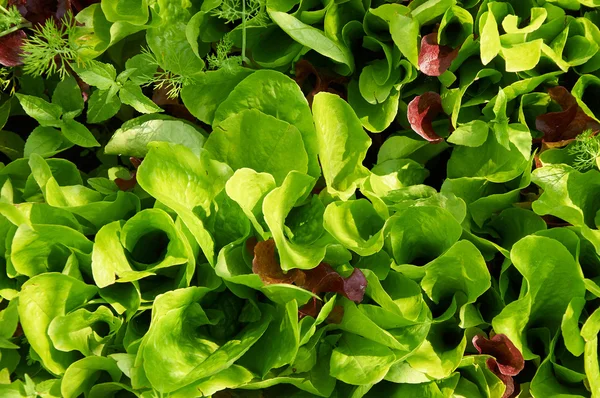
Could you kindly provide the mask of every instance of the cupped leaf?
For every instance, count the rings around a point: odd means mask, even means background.
[[[491,287],[491,278],[483,257],[473,243],[466,241],[458,241],[449,250],[436,259],[424,266],[425,275],[421,281],[421,286],[428,296],[434,303],[451,302],[453,295],[460,306],[459,310],[462,324],[466,322],[467,305],[473,303]],[[460,293],[464,294],[464,298],[460,297]]]
[[[150,145],[150,150],[138,170],[137,179],[142,188],[179,215],[202,249],[210,263],[215,261],[214,244],[213,239],[203,222],[194,211],[200,209],[206,214],[211,214],[211,201],[223,190],[226,180],[233,174],[228,166],[213,159],[207,151],[201,150],[198,156],[184,146],[161,142],[155,142]]]
[[[408,264],[416,261],[431,260],[442,254],[456,243],[462,234],[462,227],[448,211],[438,207],[429,206],[408,207],[394,215],[388,238],[396,264]]]
[[[220,345],[200,334],[197,327],[215,323],[216,319],[207,313],[198,302],[208,291],[206,288],[193,287],[172,291],[157,298],[154,303],[152,321],[148,332],[144,337],[136,361],[141,363],[152,386],[159,391],[168,393],[215,374],[229,367],[249,349],[265,332],[271,320],[271,315],[265,307],[259,321],[250,323],[233,338],[222,345]],[[168,341],[163,340],[165,335],[172,336]],[[190,347],[194,347],[192,352],[190,356]]]
[[[226,99],[217,108],[212,125],[216,128],[222,121],[247,109],[253,109],[288,123],[297,129],[301,134],[305,150],[308,156],[308,174],[316,178],[321,174],[316,156],[319,151],[315,129],[307,102],[299,87],[293,80],[278,72],[266,70],[261,70],[253,73],[240,82]]]
[[[61,392],[63,397],[70,398],[74,398],[79,396],[83,393],[90,391],[99,379],[106,373],[113,382],[119,381],[122,375],[122,372],[117,365],[117,363],[113,358],[93,356],[93,357],[84,358],[72,364],[66,371],[61,386]]]
[[[418,61],[420,70],[426,75],[431,76],[440,76],[449,69],[454,59],[458,56],[459,48],[454,49],[446,45],[442,45],[438,44],[438,33],[431,33],[422,37]]]
[[[181,93],[182,101],[190,112],[201,121],[208,124],[212,124],[215,116],[215,112],[221,103],[226,100],[233,89],[243,80],[250,75],[253,71],[245,68],[236,68],[233,70],[221,69],[213,71],[208,71],[199,75],[193,82],[184,86]]]
[[[296,204],[308,195],[314,183],[314,179],[307,175],[292,171],[288,175],[281,186],[271,191],[264,199],[262,206],[265,221],[272,235],[278,250],[282,270],[288,271],[294,268],[305,269],[311,269],[317,266],[325,256],[327,242],[320,238],[324,232],[321,225],[315,231],[310,233],[310,240],[306,244],[301,241],[296,242],[285,235],[285,221]],[[314,216],[307,214],[309,220],[314,220]]]
[[[81,308],[63,316],[59,316],[53,319],[48,328],[48,334],[53,344],[58,350],[67,352],[76,350],[87,356],[96,355],[101,356],[105,345],[111,341],[123,323],[119,318],[115,317],[109,308],[104,306],[101,306],[93,312]],[[108,326],[109,332],[104,336],[99,335],[94,329],[100,324],[104,324]]]
[[[382,380],[396,359],[392,350],[385,346],[351,333],[344,333],[338,342],[337,346],[333,351],[331,358],[331,375],[344,382],[355,385],[374,384]]]
[[[236,114],[219,123],[210,135],[206,142],[205,149],[213,154],[217,160],[227,163],[234,171],[243,168],[247,168],[272,175],[279,186],[287,176],[293,170],[303,173],[308,172],[308,157],[304,149],[304,143],[301,134],[297,128],[288,123],[254,109],[249,109]]]
[[[427,141],[435,143],[443,141],[443,138],[436,133],[433,128],[432,123],[438,114],[442,112],[442,102],[439,94],[432,92],[427,92],[414,98],[408,105],[408,120],[413,130]]]
[[[198,154],[203,146],[206,139],[202,130],[185,121],[163,116],[142,116],[125,122],[114,134],[104,149],[105,153],[115,155],[124,155],[142,158],[149,152],[148,144],[153,141],[166,142],[183,145],[190,149],[195,153]]]
[[[581,228],[582,234],[588,238],[598,251],[600,247],[599,236],[595,219],[598,210],[594,199],[596,190],[600,181],[600,174],[594,170],[582,173],[565,164],[549,164],[534,171],[532,175],[532,181],[545,191],[532,205],[533,210],[538,214],[543,215],[550,214],[574,225]],[[574,189],[575,186],[580,187],[585,187],[585,189]]]
[[[315,96],[313,104],[313,113],[316,127],[319,146],[319,157],[326,183],[328,192],[346,200],[351,197],[358,186],[368,175],[368,171],[362,164],[371,141],[351,107],[338,96],[327,93],[320,93]]]
[[[97,288],[86,284],[69,276],[56,273],[47,273],[32,278],[24,284],[20,293],[18,306],[20,322],[24,333],[27,337],[33,350],[37,353],[40,361],[47,370],[58,375],[63,375],[71,363],[79,358],[78,354],[73,352],[60,352],[53,344],[48,334],[48,329],[51,323],[55,318],[66,315],[91,299],[97,292]]]
[[[572,255],[562,243],[548,237],[536,236],[529,236],[522,239],[513,246],[510,256],[515,267],[522,275],[527,284],[527,291],[517,300],[507,305],[498,316],[493,319],[492,323],[496,332],[505,334],[522,353],[526,360],[535,357],[526,341],[526,333],[529,327],[546,327],[554,334],[560,327],[563,315],[572,299],[576,297],[584,297],[585,289],[582,272]],[[552,249],[553,256],[545,256],[541,253],[549,253]]]
[[[344,202],[332,202],[326,209],[324,215],[324,226],[327,231],[347,248],[354,251],[362,256],[366,256],[374,254],[380,251],[383,246],[385,235],[385,222],[384,215],[379,214],[373,205],[368,201],[364,199],[346,201]]]

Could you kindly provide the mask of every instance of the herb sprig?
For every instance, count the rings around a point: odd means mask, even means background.
[[[574,156],[573,167],[581,171],[586,171],[598,166],[598,158],[600,158],[600,138],[591,130],[586,130],[577,137],[575,142],[569,147],[568,152],[570,155]]]
[[[22,48],[23,54],[24,72],[34,76],[49,76],[54,74],[58,74],[62,80],[67,77],[69,73],[69,64],[75,63],[80,66],[85,63],[79,55],[78,48],[74,41],[76,24],[72,13],[68,12],[58,23],[52,19],[48,19],[45,24],[39,26],[34,29],[34,33],[28,37]]]

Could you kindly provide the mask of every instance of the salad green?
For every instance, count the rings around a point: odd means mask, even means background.
[[[0,5],[0,397],[163,397],[502,398],[600,397],[600,118],[600,2],[596,0],[399,0],[3,0]]]

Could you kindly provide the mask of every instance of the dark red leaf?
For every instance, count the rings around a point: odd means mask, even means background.
[[[133,189],[137,183],[136,174],[135,170],[131,173],[131,177],[130,179],[126,179],[120,178],[115,179],[115,182],[119,189],[123,191],[127,191]]]
[[[408,120],[413,130],[422,137],[431,142],[436,143],[443,141],[443,138],[438,135],[434,130],[432,124],[433,121],[438,114],[443,111],[440,94],[433,92],[426,92],[421,95],[414,98],[408,105],[407,114]]]
[[[138,167],[142,164],[143,159],[138,158],[134,157],[129,158],[135,170],[131,171],[130,174],[131,178],[129,179],[118,178],[114,180],[117,186],[118,186],[120,190],[125,191],[133,189],[136,186],[137,182],[136,176]]]
[[[439,45],[437,39],[438,34],[435,32],[422,37],[418,60],[419,68],[425,75],[432,76],[439,76],[445,72],[450,66],[458,54],[460,48],[452,49],[451,47],[443,45]]]
[[[141,164],[143,159],[142,159],[135,157],[130,157],[129,159],[135,169],[138,169]]]
[[[253,236],[249,238],[248,238],[245,243],[247,251],[251,254],[254,254],[254,249],[258,242],[257,238]]]
[[[502,398],[509,398],[516,397],[520,391],[519,385],[514,382],[513,377],[520,373],[523,369],[525,364],[522,354],[505,334],[498,334],[489,339],[483,336],[477,335],[473,337],[472,342],[474,346],[480,354],[485,354],[494,357],[488,359],[486,363],[489,369],[505,384],[506,388]]]
[[[23,42],[26,38],[26,34],[21,30],[15,32],[0,38],[0,64],[8,67],[12,67],[17,66],[22,64],[21,53],[22,53],[21,49]]]
[[[343,291],[344,287],[344,280],[339,273],[336,272],[330,265],[323,263],[316,267],[310,270],[304,271],[304,278],[298,281],[298,285],[317,294],[328,291],[337,292]]]
[[[524,359],[521,353],[505,334],[497,334],[490,339],[488,339],[479,335],[474,336],[472,340],[473,344],[480,354],[484,354],[492,356],[497,360],[499,369],[504,375],[515,376],[524,368]]]
[[[314,318],[317,318],[323,306],[323,301],[314,298],[306,304],[299,308],[299,320],[306,316],[310,316]],[[339,305],[335,305],[327,317],[325,321],[330,324],[340,324],[342,321],[344,313],[344,308]]]
[[[520,388],[519,384],[515,382],[512,376],[507,375],[503,374],[499,369],[497,361],[491,358],[486,361],[486,364],[491,371],[502,381],[505,386],[505,390],[503,394],[502,398],[514,398],[518,396],[520,392]]]
[[[562,111],[556,112],[551,112],[537,116],[536,121],[536,127],[540,132],[544,133],[543,142],[555,142],[573,139],[582,132],[589,129],[596,131],[600,130],[600,124],[585,114],[585,113],[578,104],[575,98],[565,87],[558,86],[549,89],[548,92],[553,101],[557,103],[562,109]]]
[[[327,323],[332,324],[340,324],[342,321],[344,314],[344,307],[343,307],[339,305],[335,305],[331,312],[328,316],[326,320]]]
[[[69,10],[75,15],[83,9],[92,4],[101,2],[98,0],[8,0],[8,6],[17,6],[24,18],[35,25],[40,24],[44,24],[47,19],[52,18],[59,21]]]
[[[77,76],[75,74],[75,78],[79,87],[81,91],[84,102],[88,101],[91,95],[91,87]]]
[[[355,268],[352,273],[348,278],[344,278],[329,265],[325,263],[321,263],[315,268],[310,270],[304,271],[304,279],[297,281],[298,285],[317,294],[328,292],[333,292],[341,294],[350,300],[359,303],[363,299],[367,284],[366,278],[360,269]]]
[[[254,258],[252,264],[252,269],[254,273],[258,275],[265,284],[284,283],[293,283],[297,278],[300,271],[295,269],[285,274],[275,256],[275,248],[276,248],[274,240],[270,239],[265,241],[259,242],[254,246]]]
[[[293,283],[317,295],[322,293],[331,292],[338,293],[355,302],[361,302],[364,296],[367,284],[366,278],[360,269],[355,268],[352,273],[348,278],[344,278],[328,264],[322,263],[310,270],[304,270],[294,269],[286,273],[284,273],[275,255],[276,246],[273,238],[266,241],[258,242],[254,247],[254,257],[252,265],[253,272],[259,275],[265,284],[280,283]],[[309,314],[313,309],[307,306],[305,310]]]
[[[362,302],[367,285],[367,281],[365,276],[359,268],[355,268],[350,276],[344,280],[344,290],[343,294],[350,300],[358,303]]]
[[[346,99],[346,93],[345,86],[347,82],[347,78],[341,76],[333,75],[328,71],[321,70],[316,68],[308,61],[303,59],[295,64],[295,80],[304,92],[308,102],[311,106],[314,96],[318,93],[324,91],[336,94],[345,99]]]
[[[64,10],[62,11],[63,15],[58,15],[59,1],[55,0],[9,0],[7,5],[11,6],[15,5],[26,20],[34,24],[43,24],[48,19],[54,17],[60,19],[64,14]]]
[[[100,0],[56,0],[57,4],[57,17],[60,18],[65,15],[67,11],[71,11],[75,15],[82,10],[87,7],[93,4],[102,2]]]
[[[298,313],[299,311],[299,319],[301,319],[305,317],[306,316],[310,316],[314,318],[316,318],[318,315],[322,307],[322,301],[319,300],[315,298],[313,298],[306,304],[299,308]]]

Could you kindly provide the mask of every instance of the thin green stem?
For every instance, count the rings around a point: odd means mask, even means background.
[[[0,5],[0,11],[4,12],[5,14],[9,14],[9,11],[4,7]]]
[[[22,23],[18,25],[11,27],[11,28],[0,33],[0,38],[10,34],[23,28],[29,28],[33,25],[29,22],[25,23]]]
[[[246,58],[245,54],[246,48],[246,0],[242,0],[242,62],[246,62]]]

